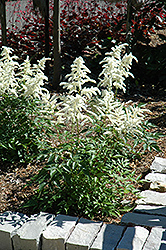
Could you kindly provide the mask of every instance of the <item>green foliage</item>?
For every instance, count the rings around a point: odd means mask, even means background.
[[[139,156],[140,152],[140,148],[144,150],[159,149],[154,139],[159,138],[148,131],[149,127],[148,123],[142,124],[142,128],[140,128],[140,135],[136,134],[129,135],[124,138],[120,137],[117,131],[110,127],[113,136],[109,136],[103,133],[108,131],[108,127],[101,121],[95,121],[93,125],[82,130],[79,135],[69,131],[59,132],[64,128],[60,126],[57,136],[61,142],[57,147],[48,149],[43,151],[39,158],[41,160],[47,160],[47,164],[32,180],[29,184],[34,183],[39,183],[39,188],[35,195],[23,207],[32,207],[35,212],[44,211],[67,214],[86,217],[91,219],[100,217],[100,219],[110,216],[116,217],[125,211],[126,212],[131,210],[133,202],[130,198],[136,198],[138,190],[134,187],[140,182],[139,177],[135,179],[135,174],[130,167],[130,159]],[[125,199],[129,201],[126,204],[124,201]]]
[[[104,136],[98,131],[104,129],[98,125],[98,129],[90,130],[82,136],[78,141],[76,136],[67,142],[61,143],[58,147],[43,151],[43,157],[50,155],[49,156],[47,164],[33,179],[32,182],[39,182],[39,189],[35,196],[24,206],[27,207],[32,206],[34,210],[45,211],[53,211],[57,213],[62,213],[83,216],[90,218],[95,218],[98,216],[118,216],[125,208],[122,202],[129,193],[135,193],[136,191],[133,185],[136,181],[134,178],[134,172],[132,173],[130,169],[124,142],[115,136],[111,138],[107,136]]]
[[[1,103],[0,108],[0,118],[1,122],[0,127],[0,157],[2,161],[7,161],[12,162],[17,161],[25,163],[30,161],[34,158],[36,158],[42,148],[46,146],[50,131],[49,127],[50,121],[46,118],[41,118],[40,111],[41,113],[41,105],[39,105],[39,101],[35,101],[35,99],[28,99],[22,96],[18,97],[14,95],[2,94],[0,100]]]
[[[126,135],[125,140],[126,141],[130,141],[130,143],[129,147],[132,153],[132,157],[134,158],[136,157],[140,157],[140,155],[145,153],[145,151],[149,151],[150,152],[153,150],[160,152],[161,151],[158,145],[157,140],[160,136],[164,136],[163,135],[157,132],[150,132],[151,127],[152,128],[155,128],[156,126],[152,124],[147,121],[141,123],[140,134],[136,133],[133,133],[131,137],[131,135]]]
[[[156,136],[148,132],[148,126],[144,120],[144,111],[148,111],[141,107],[133,105],[125,107],[125,104],[117,100],[112,90],[112,86],[114,83],[116,88],[122,88],[125,92],[125,86],[123,82],[119,80],[119,76],[128,76],[133,56],[125,54],[121,60],[121,50],[125,45],[115,46],[112,53],[101,62],[104,63],[103,70],[100,76],[104,75],[100,85],[105,86],[101,93],[97,87],[85,87],[86,82],[94,82],[88,77],[89,69],[85,66],[82,58],[80,57],[74,60],[70,74],[67,75],[69,81],[60,83],[69,91],[62,96],[57,104],[57,111],[55,115],[59,124],[55,133],[57,140],[57,145],[53,148],[49,148],[41,152],[37,160],[45,161],[46,165],[40,171],[32,180],[29,184],[34,183],[39,185],[39,189],[29,202],[23,207],[32,207],[36,213],[41,210],[53,213],[62,213],[90,218],[102,218],[110,216],[119,216],[121,212],[128,211],[132,206],[126,208],[124,200],[129,200],[130,206],[132,203],[131,198],[134,199],[137,191],[135,187],[138,182],[134,175],[135,174],[130,167],[130,159],[139,155],[142,150],[151,150],[151,148],[158,150],[155,140]],[[119,65],[125,65],[124,71]],[[65,124],[67,128],[65,132]]]

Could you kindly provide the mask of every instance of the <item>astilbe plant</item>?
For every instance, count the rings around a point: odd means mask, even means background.
[[[17,56],[11,56],[13,49],[7,47],[3,47],[0,62],[0,103],[1,101],[0,110],[0,118],[1,122],[0,129],[0,156],[2,161],[17,162],[28,162],[36,158],[42,148],[46,147],[49,135],[51,133],[49,115],[52,111],[51,108],[54,101],[51,98],[49,93],[44,87],[43,89],[44,81],[47,79],[43,72],[44,66],[46,59],[44,58],[35,65],[31,65],[28,57],[21,65],[17,61]]]
[[[150,148],[151,144],[143,133],[144,107],[127,107],[117,99],[112,90],[112,84],[109,73],[109,60],[104,60],[103,71],[100,77],[104,78],[109,77],[107,83],[100,89],[95,84],[94,80],[91,80],[88,75],[90,72],[86,66],[82,57],[78,57],[74,61],[71,67],[71,73],[67,75],[68,81],[61,83],[66,93],[59,97],[59,101],[56,105],[57,111],[54,115],[56,126],[56,136],[58,141],[56,146],[43,151],[43,155],[40,159],[47,160],[47,164],[31,181],[39,183],[39,188],[36,194],[24,207],[33,207],[35,211],[41,210],[45,211],[83,216],[90,218],[103,218],[109,216],[118,216],[121,212],[128,211],[131,207],[124,207],[123,200],[129,196],[133,197],[137,190],[133,186],[138,180],[134,179],[134,172],[131,172],[129,159],[138,153],[133,150],[134,146],[127,144],[127,139],[133,140],[134,145],[138,144],[142,142],[140,138],[146,138]],[[125,45],[121,45],[114,48],[110,54],[106,55],[106,59],[116,59],[116,63],[115,72],[119,66],[119,75],[124,78],[128,77],[132,59],[135,58],[130,54],[121,55]],[[121,88],[125,91],[125,84],[121,82],[114,87]],[[90,87],[87,87],[87,82],[94,84]],[[153,145],[155,148],[155,143],[153,139]],[[118,75],[117,82],[120,79]],[[114,73],[112,68],[112,74]]]

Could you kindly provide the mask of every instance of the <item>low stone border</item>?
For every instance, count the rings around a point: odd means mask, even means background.
[[[150,190],[146,190],[140,193],[142,198],[137,201],[138,204],[132,213],[128,213],[123,216],[121,221],[121,225],[107,224],[100,222],[96,222],[89,220],[70,216],[60,215],[60,214],[56,216],[51,214],[45,213],[36,214],[29,217],[23,214],[14,212],[6,212],[0,215],[0,250],[82,250],[86,249],[97,250],[162,250],[166,249],[166,193],[164,188],[166,185],[166,175],[164,174],[166,170],[166,159],[156,157],[151,167],[152,173],[146,176],[145,179],[150,183]]]

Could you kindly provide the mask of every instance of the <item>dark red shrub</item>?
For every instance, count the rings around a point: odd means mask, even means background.
[[[163,93],[165,88],[166,74],[166,61],[165,57],[166,49],[166,33],[164,34],[163,30],[166,29],[166,10],[165,6],[164,1],[147,1],[141,8],[140,10],[133,10],[131,31],[130,42],[133,54],[138,58],[138,64],[135,64],[133,68],[133,73],[135,76],[135,80],[136,85],[140,88],[140,91],[146,91],[146,94],[152,94],[152,92],[156,93],[160,88]],[[158,37],[156,43],[154,43],[153,39],[158,33]],[[132,80],[130,87],[135,86]]]
[[[87,50],[91,50],[95,46],[99,46],[102,40],[108,37],[117,38],[120,40],[124,40],[124,34],[121,34],[121,31],[116,30],[116,23],[120,21],[123,17],[125,11],[124,6],[126,4],[121,4],[121,8],[118,6],[113,8],[111,4],[102,2],[104,3],[100,4],[93,0],[89,1],[77,0],[68,0],[61,3],[61,36],[62,54],[65,53],[75,56],[81,53],[88,46]],[[32,2],[28,0],[28,4],[24,13],[20,9],[20,0],[15,3],[14,10],[14,14],[18,15],[16,20],[11,20],[11,24],[12,28],[8,30],[8,46],[13,47],[20,56],[23,57],[28,54],[34,58],[43,55],[44,47],[44,21],[39,12],[32,11]],[[50,47],[52,51],[52,33],[53,25],[52,21],[53,5],[53,1],[51,0],[50,3]],[[24,20],[25,24],[22,29],[18,31],[17,24],[20,18]]]
[[[84,55],[85,59],[88,58],[89,64],[96,73],[96,66],[101,57],[106,51],[110,51],[112,44],[111,42],[114,38],[118,44],[118,42],[125,42],[126,36],[126,17],[127,19],[126,1],[119,2],[114,6],[101,0],[99,3],[94,0],[89,1],[83,0],[65,0],[61,2],[61,37],[62,59],[65,57],[65,64],[66,62],[66,57],[69,63],[78,55]],[[23,13],[20,8],[20,0],[11,4],[15,4],[14,8],[15,14],[18,16],[15,23],[11,15],[11,23],[12,29],[8,29],[8,46],[13,47],[15,51],[20,58],[25,58],[28,54],[34,62],[44,56],[45,39],[44,32],[44,20],[38,11],[32,10],[32,0],[28,1],[26,9]],[[147,47],[140,50],[140,42],[142,42],[148,46],[151,34],[164,27],[166,18],[166,13],[164,5],[164,0],[158,1],[148,1],[142,6],[140,10],[132,9],[130,36],[130,43],[133,53],[139,58],[139,64],[135,65],[135,71],[137,77],[136,82],[145,82],[137,76],[137,72],[143,72],[139,67],[141,65],[145,68],[148,73],[151,69],[149,63],[154,63],[154,59],[148,59],[151,55],[151,50]],[[53,24],[52,18],[53,12],[53,0],[50,0],[50,17],[49,21],[50,25],[50,57],[53,58],[53,49],[52,45],[53,41],[53,34],[52,36]],[[24,20],[25,24],[19,31],[18,28],[20,19]],[[160,63],[164,66],[164,61],[161,57]]]

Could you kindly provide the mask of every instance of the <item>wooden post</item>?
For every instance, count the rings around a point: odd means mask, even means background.
[[[5,0],[0,0],[0,18],[1,22],[2,36],[2,44],[3,46],[7,46],[7,42],[6,29],[6,7]]]
[[[60,0],[54,0],[54,6],[53,23],[53,39],[54,53],[54,57],[53,74],[53,89],[58,90],[60,89],[59,84],[61,80],[61,62],[60,55],[61,51],[60,42]]]
[[[49,58],[49,0],[46,0],[46,7],[45,22],[45,57],[48,58]],[[46,62],[45,73],[47,77],[49,74],[49,62],[48,59]]]
[[[38,6],[41,13],[44,18],[45,22],[45,57],[48,58],[49,56],[49,0],[33,0],[33,5],[35,10],[36,6],[37,8]],[[48,77],[49,73],[49,61],[46,61],[45,73]]]
[[[126,41],[129,45],[130,43],[130,31],[131,23],[132,9],[132,0],[128,0],[127,3],[127,13],[126,28]]]

